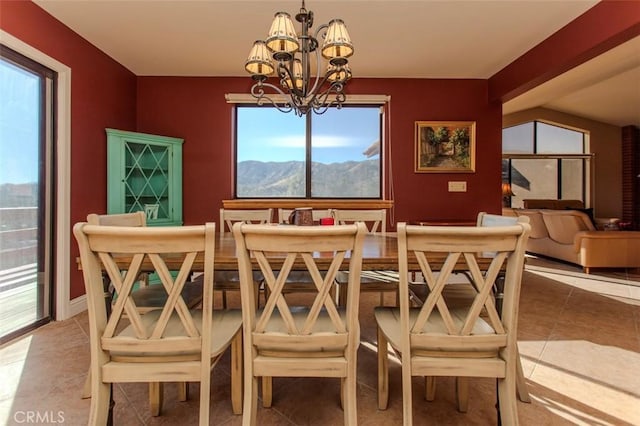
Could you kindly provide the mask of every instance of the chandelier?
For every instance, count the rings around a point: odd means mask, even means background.
[[[346,98],[343,90],[346,83],[352,76],[347,60],[353,53],[354,49],[345,25],[341,19],[333,19],[327,24],[322,25],[310,36],[310,30],[313,24],[313,12],[305,10],[305,2],[302,0],[302,6],[295,19],[302,24],[301,34],[297,35],[290,15],[284,11],[276,13],[266,40],[255,41],[244,67],[252,76],[255,82],[251,88],[251,95],[257,99],[258,106],[268,102],[284,113],[293,111],[299,116],[303,116],[310,110],[322,115],[330,106],[341,107]],[[280,87],[268,82],[268,77],[275,72],[280,81]],[[322,61],[320,55],[328,61],[327,69],[322,72]],[[312,56],[315,56],[316,72],[312,77]],[[269,89],[274,93],[266,93],[264,89]],[[318,43],[322,38],[322,46]]]

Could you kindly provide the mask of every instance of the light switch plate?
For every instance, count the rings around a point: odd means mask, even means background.
[[[466,192],[467,190],[467,182],[465,181],[449,181],[448,184],[448,191],[451,192]]]

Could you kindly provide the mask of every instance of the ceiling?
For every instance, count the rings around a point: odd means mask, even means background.
[[[597,0],[492,0],[440,0],[309,0],[305,6],[315,14],[315,28],[333,18],[342,18],[347,24],[356,52],[349,62],[355,77],[410,78],[488,78],[593,6]],[[194,1],[146,0],[35,0],[35,3],[137,75],[142,76],[245,76],[244,62],[254,40],[265,38],[275,11],[286,11],[295,16],[301,5],[299,0],[198,0]],[[639,37],[504,104],[505,114],[540,106],[620,126],[632,124],[640,127],[640,37]]]

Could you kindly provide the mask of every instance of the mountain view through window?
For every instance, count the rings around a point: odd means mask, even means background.
[[[281,112],[270,106],[237,106],[236,154],[236,198],[381,198],[381,109],[377,106],[365,106],[332,108],[322,115],[311,114],[301,117]]]

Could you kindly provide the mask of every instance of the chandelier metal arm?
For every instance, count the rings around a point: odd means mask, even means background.
[[[346,96],[343,91],[344,84],[340,82],[334,82],[323,92],[315,95],[313,99],[309,102],[312,106],[313,110],[316,114],[324,114],[330,107],[335,106],[339,109],[346,100]],[[335,100],[328,101],[330,95],[335,94]]]
[[[321,24],[316,30],[313,36],[313,37],[316,41],[320,39],[320,33],[323,29],[324,30],[328,29],[329,25],[327,24]]]
[[[319,84],[320,79],[322,74],[321,71],[321,65],[320,54],[319,50],[315,50],[316,60],[316,71],[314,84],[312,88],[305,93],[316,93],[317,88],[322,86],[327,80],[329,74],[325,75],[325,76],[321,84]],[[326,25],[322,25],[321,27],[329,27]],[[310,82],[304,82],[308,85]],[[308,72],[307,75],[311,75]]]
[[[305,1],[302,0],[302,6],[295,18],[301,25],[301,33],[297,36],[287,12],[276,12],[268,38],[264,41],[256,41],[245,64],[245,68],[257,82],[251,88],[251,95],[258,100],[258,106],[268,101],[279,110],[285,112],[293,111],[300,117],[312,111],[320,115],[335,105],[339,109],[347,98],[343,92],[345,84],[352,76],[348,64],[348,59],[353,53],[353,47],[343,21],[339,19],[334,19],[312,31],[314,12],[306,10]],[[280,81],[280,88],[266,80],[275,70]],[[323,57],[329,60],[328,68],[323,72]],[[316,62],[314,75],[311,70],[314,58]],[[265,89],[275,92],[267,96]],[[311,54],[315,51],[315,59]]]
[[[284,65],[282,62],[278,64],[278,75],[280,78],[280,84],[283,89],[287,90],[292,93],[297,97],[304,97],[304,93],[297,88],[296,82],[296,78],[293,71],[294,56],[292,58],[289,62],[289,66]],[[287,77],[291,83],[291,87],[286,83]],[[279,90],[281,94],[287,94],[281,90]]]
[[[264,87],[270,88],[274,90],[279,94],[285,97],[285,100],[289,96],[278,87],[270,83],[259,81],[251,87],[251,95],[257,99],[257,105],[263,105],[267,101],[270,103],[280,111],[287,113],[292,111],[294,107],[289,100],[284,101],[283,103],[279,103],[275,101],[265,93]]]

